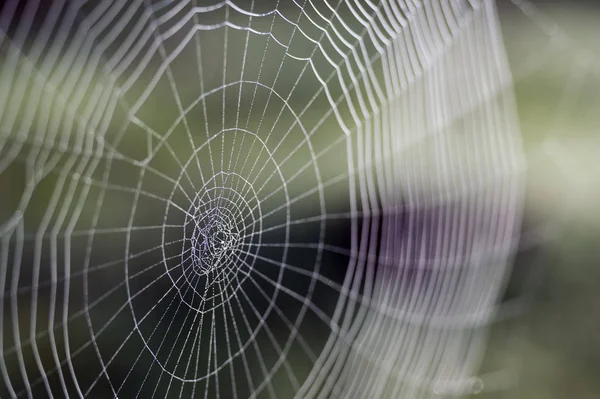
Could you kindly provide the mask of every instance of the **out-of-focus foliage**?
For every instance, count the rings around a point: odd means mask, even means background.
[[[521,321],[525,328],[518,333],[518,343],[507,351],[518,358],[521,397],[534,399],[597,398],[600,394],[600,312],[600,206],[600,112],[600,41],[599,8],[592,2],[535,2],[538,7],[529,17],[507,6],[502,18],[507,49],[513,65],[522,130],[528,161],[528,193],[525,229],[536,228],[542,243],[533,250],[518,254],[515,275],[521,270],[534,271],[524,289],[534,289],[533,303]],[[538,18],[546,18],[558,25],[554,38],[535,25]]]

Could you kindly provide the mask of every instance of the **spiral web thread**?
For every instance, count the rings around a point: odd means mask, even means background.
[[[484,352],[487,326],[501,311],[497,306],[515,250],[521,216],[523,165],[511,81],[494,4],[490,1],[414,2],[392,1],[195,2],[191,1],[44,1],[7,2],[1,10],[2,46],[0,165],[2,192],[0,282],[3,288],[0,368],[3,397],[279,397],[422,397],[471,394],[484,388],[476,377]]]

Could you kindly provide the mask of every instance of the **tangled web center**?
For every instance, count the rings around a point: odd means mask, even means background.
[[[230,254],[240,245],[240,234],[236,231],[234,226],[220,214],[204,218],[195,221],[194,230],[190,239],[192,250],[192,264],[195,272],[202,275],[217,271],[220,265],[229,258],[228,254]]]

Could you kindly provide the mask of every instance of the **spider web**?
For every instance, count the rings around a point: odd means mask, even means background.
[[[523,158],[509,69],[493,1],[414,2],[388,1],[199,2],[187,1],[43,1],[7,2],[1,10],[2,46],[0,165],[3,204],[0,211],[2,311],[0,370],[3,378],[2,395],[13,397],[421,397],[470,394],[484,389],[479,373],[489,322],[499,316],[498,303],[516,247],[521,218]]]

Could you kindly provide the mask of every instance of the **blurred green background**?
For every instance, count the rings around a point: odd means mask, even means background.
[[[524,241],[531,244],[517,256],[513,280],[524,274],[529,276],[522,290],[531,290],[531,306],[520,320],[515,335],[517,345],[508,351],[517,355],[519,381],[518,392],[525,398],[539,399],[550,398],[600,398],[600,392],[600,197],[600,39],[600,7],[596,1],[574,1],[524,2],[520,8],[511,2],[499,1],[499,6],[505,42],[514,76],[523,137],[528,161],[528,189]],[[504,331],[501,326],[496,331]]]

